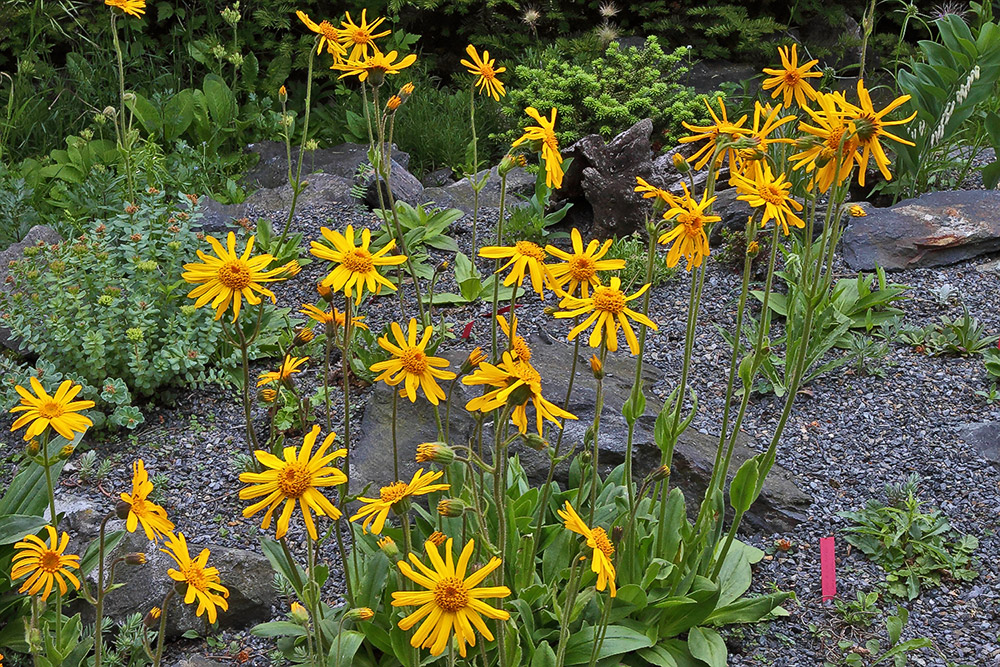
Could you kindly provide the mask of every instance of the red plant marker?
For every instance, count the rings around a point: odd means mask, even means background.
[[[470,321],[464,328],[461,337],[466,340],[469,339],[471,332],[473,327],[474,321]]]
[[[836,597],[835,547],[833,536],[820,539],[822,598],[823,602],[827,602]]]

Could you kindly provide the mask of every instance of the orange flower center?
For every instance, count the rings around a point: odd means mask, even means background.
[[[799,84],[801,80],[801,74],[796,70],[789,70],[784,73],[783,78],[785,84],[789,86],[795,86]]]
[[[436,584],[434,590],[434,601],[437,606],[447,612],[453,613],[463,609],[468,606],[469,600],[469,593],[463,581],[455,577],[445,577]]]
[[[131,502],[131,507],[130,511],[138,517],[144,516],[147,512],[145,500],[133,494]]]
[[[594,259],[586,255],[573,255],[569,261],[569,272],[571,277],[575,280],[582,282],[589,282],[594,276],[596,272],[596,263]]]
[[[545,258],[545,251],[538,245],[529,241],[518,241],[515,245],[516,250],[519,254],[533,259],[539,261],[543,261]]]
[[[218,279],[221,284],[230,289],[236,291],[242,290],[248,287],[252,283],[250,270],[246,263],[239,259],[225,262],[218,270]]]
[[[337,41],[338,37],[338,33],[336,28],[326,20],[323,20],[318,27],[318,32],[325,38],[330,41]]]
[[[40,416],[43,418],[50,420],[61,416],[64,412],[63,406],[59,403],[53,400],[47,400],[39,405],[37,409]]]
[[[524,338],[518,335],[515,335],[512,345],[512,349],[518,359],[526,362],[530,362],[532,355],[530,347],[526,342]]]
[[[420,348],[412,347],[404,350],[399,362],[407,374],[419,375],[424,374],[428,368],[427,358],[424,352]]]
[[[350,38],[356,44],[360,45],[369,44],[372,40],[371,36],[369,31],[362,28],[358,28],[351,31]]]
[[[759,186],[758,191],[760,197],[765,201],[774,205],[780,205],[786,200],[785,195],[783,190],[772,184],[766,184]]]
[[[614,555],[615,549],[608,537],[606,532],[602,527],[597,527],[592,530],[592,534],[595,548],[599,550],[610,559]]]
[[[540,374],[529,364],[524,360],[516,362],[510,372],[516,379],[528,384],[540,384]]]
[[[404,482],[395,482],[394,484],[380,488],[380,500],[391,505],[397,503],[408,495],[408,485]]]
[[[620,290],[602,286],[595,288],[593,298],[594,307],[597,310],[616,314],[622,312],[626,306],[626,300],[624,295]]]
[[[374,266],[373,258],[370,252],[362,248],[357,248],[343,254],[342,264],[349,272],[356,273],[367,274],[373,270]]]
[[[280,492],[287,498],[300,498],[303,494],[311,485],[311,475],[306,465],[296,462],[285,465],[279,473],[277,482]]]
[[[205,574],[204,570],[193,563],[180,567],[181,573],[189,585],[202,592],[206,592],[208,585],[208,579]]]
[[[546,130],[543,142],[553,153],[558,153],[558,141],[556,136],[554,132],[550,130]]]
[[[494,69],[491,64],[485,62],[479,67],[480,74],[484,79],[491,80],[495,79],[495,73]]]
[[[60,569],[61,557],[59,552],[51,550],[44,550],[38,558],[38,568],[47,573],[54,573]]]

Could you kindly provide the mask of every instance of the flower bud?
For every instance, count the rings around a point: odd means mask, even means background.
[[[747,253],[751,258],[756,257],[760,250],[758,241],[750,241],[747,246]]]
[[[58,457],[59,460],[67,460],[71,457],[75,450],[75,446],[72,444],[65,444],[60,450]]]
[[[263,402],[268,403],[272,403],[276,400],[277,396],[277,390],[270,388],[263,388],[260,392],[260,398]]]
[[[328,303],[332,303],[334,297],[333,292],[330,287],[326,286],[321,283],[317,285],[317,291],[320,296]]]
[[[142,622],[144,627],[148,629],[156,629],[159,624],[162,612],[159,607],[153,607],[145,616]]]
[[[388,536],[384,536],[377,541],[377,544],[380,549],[389,559],[394,561],[397,560],[400,554],[398,547],[392,538]]]
[[[526,446],[536,451],[542,451],[548,447],[549,443],[541,436],[536,433],[528,433],[521,436],[522,440]]]
[[[515,168],[519,166],[519,157],[523,158],[523,156],[517,156],[510,154],[506,154],[501,160],[498,166],[498,172],[501,177],[505,176],[511,172]]]
[[[405,98],[414,93],[415,87],[412,82],[408,82],[400,88],[399,95],[405,99]]]
[[[620,542],[623,536],[624,529],[621,525],[617,525],[612,528],[610,539],[611,538],[612,543],[616,544]]]
[[[26,451],[27,455],[33,457],[39,454],[40,449],[40,445],[37,439],[32,439],[26,446]]]
[[[691,168],[685,157],[679,153],[675,153],[672,157],[672,163],[677,171],[682,174],[686,174],[690,172]]]
[[[453,518],[459,517],[463,515],[467,508],[466,504],[459,499],[450,498],[446,498],[439,501],[437,508],[438,513],[442,516]]]
[[[861,206],[856,204],[849,208],[850,215],[853,217],[866,217],[867,213],[865,209]]]
[[[287,89],[283,84],[279,89],[278,94],[279,102],[283,104],[287,102]]]
[[[309,613],[303,605],[297,602],[292,602],[290,606],[290,610],[288,614],[289,618],[295,623],[301,626],[305,626],[309,620]]]
[[[455,451],[448,445],[441,442],[431,442],[417,445],[416,462],[421,463],[432,462],[447,465],[454,461],[455,457]]]
[[[132,508],[131,504],[123,500],[117,502],[115,507],[115,511],[117,518],[124,520],[128,518]]]
[[[315,335],[312,328],[305,327],[301,327],[296,330],[293,340],[293,346],[304,346],[313,340]]]
[[[282,267],[283,271],[284,269],[283,277],[293,277],[301,272],[301,266],[297,260],[291,260]]]
[[[602,379],[604,376],[603,365],[600,359],[594,353],[590,360],[590,367],[595,378],[596,379]]]
[[[395,112],[402,104],[402,99],[397,95],[392,95],[389,99],[386,104],[386,110]]]
[[[461,367],[461,374],[464,375],[470,373],[488,358],[482,348],[478,346],[471,351]]]
[[[442,546],[447,540],[447,535],[439,531],[434,531],[427,539],[427,541],[432,543],[438,547]]]
[[[125,563],[128,565],[137,566],[146,564],[147,560],[146,553],[136,552],[134,553],[130,553],[125,556]]]
[[[649,479],[653,482],[658,482],[666,479],[670,474],[670,470],[669,466],[662,465],[650,472]]]
[[[355,620],[366,621],[371,620],[374,616],[374,612],[371,608],[365,607],[361,607],[348,610],[345,615],[345,618],[349,620]]]

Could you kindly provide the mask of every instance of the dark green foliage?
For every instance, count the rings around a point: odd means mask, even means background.
[[[696,35],[702,35],[705,40],[696,45],[699,56],[711,59],[739,57],[755,60],[766,60],[773,55],[774,45],[770,42],[787,27],[769,16],[751,17],[745,4],[721,4],[723,5],[695,7],[687,10],[688,15],[694,19],[692,26]]]
[[[525,124],[524,107],[533,106],[546,114],[551,107],[558,109],[557,130],[563,143],[568,144],[586,134],[597,133],[609,138],[647,116],[653,120],[654,134],[662,136],[662,143],[672,145],[683,132],[681,121],[699,122],[705,114],[705,107],[699,96],[683,83],[688,53],[684,47],[666,54],[656,38],[650,37],[643,48],[630,47],[622,48],[616,43],[610,44],[602,56],[581,64],[574,63],[561,51],[554,49],[545,51],[538,66],[517,65],[508,95],[503,99],[504,112],[520,126]],[[516,129],[504,137],[509,140],[521,135]]]

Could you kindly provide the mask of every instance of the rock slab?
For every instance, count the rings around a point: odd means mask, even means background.
[[[904,200],[887,209],[870,209],[865,217],[851,218],[843,238],[843,257],[854,271],[868,271],[880,266],[887,270],[942,266],[1000,250],[1000,191],[970,190],[932,192],[914,199]]]
[[[960,430],[960,437],[968,444],[976,450],[987,460],[996,466],[1000,466],[1000,422],[986,422],[988,423],[971,424],[964,427]]]

